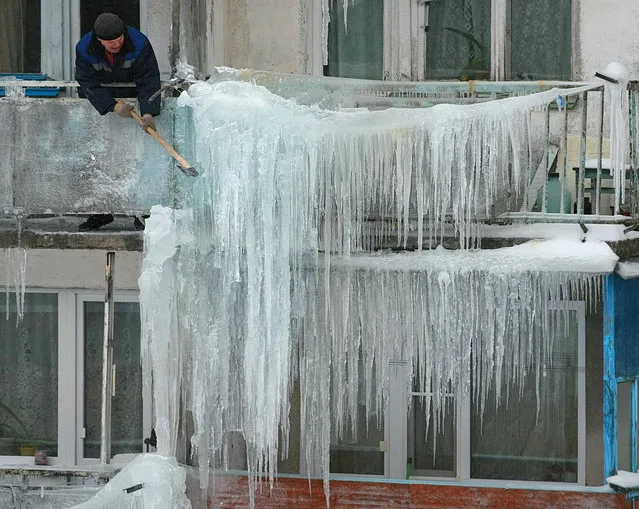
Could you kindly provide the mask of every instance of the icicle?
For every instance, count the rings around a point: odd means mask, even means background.
[[[12,285],[13,287],[16,305],[16,323],[22,322],[24,315],[24,303],[26,287],[27,261],[27,250],[23,248],[18,247],[16,248],[9,248],[5,250],[5,257],[6,277],[5,282],[6,304],[6,319],[9,318],[10,305],[9,292]]]
[[[608,98],[610,106],[610,137],[611,141],[610,152],[610,172],[614,182],[615,194],[614,213],[619,214],[620,205],[625,202],[625,182],[627,169],[628,149],[628,104],[629,100],[627,87],[628,83],[628,71],[620,64],[612,63],[607,66],[606,74],[613,78],[617,79],[618,83],[605,82],[605,92]]]
[[[467,385],[459,369],[470,369],[472,348],[473,395],[482,409],[492,388],[499,399],[509,380],[521,387],[523,378],[549,357],[553,327],[548,304],[565,296],[586,277],[612,271],[617,259],[605,244],[589,243],[586,259],[582,242],[564,253],[567,243],[536,243],[490,252],[432,250],[411,255],[361,255],[362,251],[396,234],[403,246],[414,233],[431,245],[454,231],[467,248],[478,230],[472,223],[490,212],[496,196],[506,192],[522,195],[531,148],[530,109],[556,99],[558,91],[467,106],[442,105],[424,110],[328,111],[282,99],[257,86],[240,82],[225,81],[217,83],[194,83],[178,102],[193,109],[197,162],[203,170],[183,212],[155,208],[145,230],[145,257],[139,286],[144,328],[143,352],[153,371],[158,440],[164,454],[174,454],[180,401],[193,413],[194,433],[192,443],[200,464],[202,484],[207,485],[210,469],[219,469],[230,433],[240,430],[245,441],[251,495],[264,478],[273,487],[279,450],[284,446],[293,377],[299,376],[301,431],[308,465],[320,460],[327,498],[332,417],[339,433],[348,426],[356,430],[357,407],[363,400],[368,418],[386,409],[391,360],[405,359],[412,373],[420,373],[420,388],[433,394],[427,403],[435,433],[442,429],[446,390]],[[571,272],[547,273],[568,267]],[[370,217],[381,220],[371,228]]]

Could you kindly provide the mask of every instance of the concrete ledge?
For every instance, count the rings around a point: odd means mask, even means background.
[[[22,229],[19,233],[15,220],[0,220],[0,248],[21,247],[28,249],[79,249],[123,251],[143,251],[143,232],[135,230],[133,224],[133,217],[116,217],[113,223],[109,224],[94,232],[78,232],[78,225],[87,218],[78,216],[63,216],[59,217],[23,220]]]

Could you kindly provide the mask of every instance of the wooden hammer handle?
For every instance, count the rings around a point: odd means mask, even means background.
[[[192,168],[192,166],[172,147],[151,127],[147,126],[145,129],[145,131],[155,138],[179,164],[185,168]],[[144,120],[135,110],[131,110],[131,114],[140,124],[142,127],[144,124]],[[125,103],[121,100],[118,100],[119,103]]]

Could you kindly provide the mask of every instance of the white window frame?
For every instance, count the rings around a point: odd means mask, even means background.
[[[83,458],[83,408],[84,404],[83,383],[84,368],[83,303],[89,301],[104,302],[104,292],[96,290],[53,289],[48,288],[28,288],[25,293],[39,293],[58,294],[58,409],[57,413],[58,427],[58,456],[48,458],[48,464],[52,466],[87,465],[97,465],[100,459]],[[152,426],[152,399],[150,383],[143,383],[143,434],[150,433]],[[33,465],[33,456],[6,456],[0,456],[0,465]],[[138,291],[116,291],[114,296],[115,302],[138,302]]]
[[[58,80],[70,81],[74,79],[75,53],[75,46],[82,36],[80,24],[80,0],[41,0],[41,61],[40,72],[53,77]],[[140,14],[140,27],[142,32],[146,34],[148,27],[148,0],[140,0],[139,4]]]
[[[99,458],[84,458],[84,439],[86,433],[84,423],[84,302],[104,302],[104,293],[86,291],[76,293],[76,336],[76,343],[75,350],[77,357],[75,365],[75,377],[77,381],[75,385],[76,419],[73,427],[76,443],[76,455],[74,463],[78,465],[95,465],[100,463]],[[142,428],[144,437],[146,433],[150,433],[152,426],[151,384],[142,383],[143,391],[142,397],[143,407],[143,421]],[[139,302],[138,293],[133,291],[119,291],[114,294],[114,302]],[[141,453],[145,450],[143,441],[140,445]],[[115,381],[117,385],[117,365]]]
[[[414,393],[408,394],[406,379],[409,372],[404,361],[391,361],[391,365],[395,365],[396,369],[391,369],[390,401],[388,430],[389,436],[388,440],[390,457],[385,458],[389,466],[388,477],[398,479],[405,479],[408,454],[408,442],[407,438],[408,412],[405,404]],[[535,485],[557,486],[562,485],[585,485],[586,477],[586,378],[585,301],[566,301],[561,303],[561,308],[577,312],[578,351],[577,356],[577,395],[578,399],[577,412],[578,424],[577,483],[562,483],[538,481],[508,481],[509,484],[526,486]],[[470,471],[471,445],[471,407],[470,391],[457,400],[456,475],[454,479],[460,481],[482,481],[481,479],[471,478]],[[434,480],[439,479],[451,481],[450,476],[445,478],[412,476],[412,478]],[[470,365],[465,373],[466,383],[470,385]],[[498,483],[502,481],[490,479],[485,481]]]
[[[64,347],[62,344],[62,338],[66,331],[66,325],[64,311],[62,310],[60,292],[56,290],[49,289],[29,288],[24,293],[41,293],[58,294],[58,398],[58,456],[52,456],[48,457],[48,465],[60,465],[65,464],[66,457],[64,454],[65,447],[69,444],[62,442],[66,439],[63,432],[65,423],[61,403],[61,396],[64,385],[62,378],[63,373],[62,369],[74,360],[63,358]],[[35,459],[31,456],[18,456],[0,455],[0,465],[33,465]],[[12,292],[10,292],[8,297],[13,297]]]
[[[405,360],[390,360],[389,398],[384,421],[384,442],[380,444],[380,450],[384,452],[384,475],[329,473],[332,479],[350,479],[354,477],[400,479],[405,479],[408,456],[408,410],[407,403],[412,396],[419,393],[408,392],[408,388],[413,384],[406,381],[410,371]],[[538,481],[517,481],[507,480],[510,486],[530,487],[584,486],[586,481],[586,356],[585,301],[564,301],[554,309],[564,309],[576,312],[578,341],[577,362],[577,415],[578,420],[577,439],[578,443],[577,460],[577,483],[569,483]],[[503,484],[504,480],[471,478],[471,392],[467,391],[456,399],[456,425],[455,477],[419,476],[411,474],[411,479],[419,480],[472,482]],[[310,468],[310,476],[321,476],[321,458],[315,458]],[[305,455],[301,447],[300,452],[301,474],[307,474]],[[463,375],[465,384],[470,387],[470,364]]]

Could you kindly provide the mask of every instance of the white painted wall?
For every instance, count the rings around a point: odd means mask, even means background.
[[[162,80],[170,78],[171,74],[170,49],[172,40],[171,5],[172,2],[165,0],[145,0],[141,3],[141,29],[149,39],[153,47],[159,67]]]
[[[603,70],[608,63],[615,61],[622,63],[629,69],[631,79],[639,79],[639,2],[632,0],[579,0],[576,9],[575,37],[573,47],[574,69],[574,79],[583,80],[591,79],[596,71]]]
[[[59,250],[33,249],[27,251],[26,286],[32,288],[55,289],[91,289],[103,291],[105,287],[105,277],[106,251],[98,250]],[[115,273],[114,286],[116,291],[123,290],[138,290],[137,282],[140,272],[142,254],[137,252],[117,252],[115,260]],[[4,288],[8,278],[11,292],[13,283],[13,274],[7,274],[5,250],[0,249],[0,287]]]
[[[282,72],[300,73],[304,71],[307,48],[307,33],[304,25],[303,4],[302,0],[226,0],[227,14],[225,18],[225,64],[237,68],[249,68]]]

